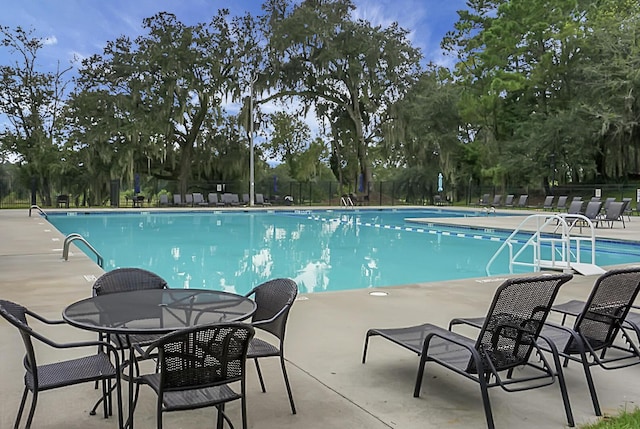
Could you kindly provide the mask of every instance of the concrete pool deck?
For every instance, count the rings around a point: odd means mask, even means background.
[[[288,367],[298,414],[291,415],[277,359],[265,360],[262,364],[268,391],[260,391],[253,365],[248,365],[248,428],[353,428],[357,429],[410,428],[486,428],[478,386],[462,377],[435,365],[427,365],[421,397],[413,399],[412,392],[418,361],[415,355],[387,341],[372,338],[366,365],[360,364],[364,337],[368,328],[397,327],[430,322],[444,327],[452,317],[484,315],[501,277],[471,279],[376,288],[388,292],[385,297],[370,296],[371,289],[301,295],[291,312],[286,343]],[[26,210],[0,210],[0,298],[15,301],[50,318],[59,318],[63,309],[72,302],[88,297],[93,281],[103,270],[77,248],[66,262],[61,259],[63,236],[36,212],[30,218]],[[555,386],[513,394],[494,389],[490,393],[495,422],[498,428],[537,429],[566,427],[559,389]],[[87,415],[99,394],[90,383],[40,394],[33,427],[47,429],[117,428],[116,419]],[[16,329],[3,320],[0,324],[0,355],[3,366],[0,375],[0,428],[12,427],[23,388],[22,345]],[[640,366],[615,371],[593,370],[601,406],[607,415],[634,408],[640,403],[640,383],[636,383]],[[576,424],[596,422],[581,368],[572,363],[565,372]],[[214,409],[167,413],[164,420],[166,428],[214,428]],[[515,216],[466,218],[462,220],[439,219],[433,223],[454,223],[490,228],[516,228],[526,211],[514,211]],[[143,386],[135,417],[135,428],[155,429],[155,395]],[[577,275],[560,290],[557,302],[586,298],[596,277]],[[596,229],[598,237],[640,241],[640,218],[635,217],[623,227]],[[96,335],[64,326],[44,331],[58,341],[93,340]],[[232,421],[239,427],[239,406],[233,403],[227,406]],[[40,357],[44,361],[51,354],[46,350]]]

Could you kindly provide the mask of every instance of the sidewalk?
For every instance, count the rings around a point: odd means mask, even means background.
[[[308,429],[343,428],[357,429],[420,428],[480,429],[486,426],[478,385],[436,365],[427,365],[421,397],[412,398],[418,358],[406,350],[383,340],[372,338],[366,365],[360,363],[365,332],[372,327],[396,327],[427,322],[445,326],[452,317],[484,315],[501,278],[483,278],[379,288],[389,293],[383,297],[371,296],[367,290],[302,294],[293,307],[288,326],[286,354],[298,415],[291,415],[277,359],[261,361],[268,391],[262,394],[252,363],[248,367],[248,428],[275,429],[302,428]],[[63,236],[36,213],[29,218],[26,210],[1,210],[0,215],[0,271],[2,275],[0,298],[18,302],[48,317],[57,318],[68,304],[89,296],[93,280],[103,271],[77,248],[66,262],[61,259]],[[564,428],[566,424],[559,389],[555,385],[543,389],[509,394],[493,388],[490,393],[497,428],[537,429],[542,428]],[[116,420],[87,415],[99,393],[90,383],[40,394],[33,428],[46,429],[117,428]],[[16,329],[2,320],[0,324],[0,354],[3,364],[0,380],[0,428],[12,428],[22,392],[22,345]],[[603,412],[612,414],[635,407],[640,401],[640,383],[631,382],[639,377],[640,366],[613,371],[593,370]],[[576,424],[596,421],[581,367],[572,364],[565,373]],[[194,411],[167,413],[164,417],[165,428],[207,428],[215,426],[213,408]],[[141,429],[155,428],[155,395],[143,387],[136,414],[135,427]],[[596,278],[577,275],[560,290],[558,302],[586,298]],[[503,217],[463,218],[464,223],[490,227],[513,228],[520,222],[521,216]],[[598,235],[640,239],[640,219],[633,219],[625,229],[598,229]],[[63,327],[63,334],[51,335],[58,340],[95,339],[95,334]],[[240,424],[238,403],[226,406],[232,420]],[[448,218],[437,222],[451,223]]]

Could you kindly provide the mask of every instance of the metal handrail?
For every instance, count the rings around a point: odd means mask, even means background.
[[[69,248],[71,243],[75,241],[80,241],[86,245],[95,255],[97,259],[97,264],[102,268],[104,264],[104,260],[100,253],[80,234],[76,233],[71,233],[65,237],[63,248],[63,252],[62,256],[65,261],[68,261]]]
[[[31,217],[32,209],[38,210],[45,218],[46,219],[48,219],[48,217],[47,213],[42,210],[39,206],[34,204],[35,205],[31,205],[29,209],[29,217]]]
[[[525,218],[503,243],[488,262],[485,269],[486,273],[490,276],[490,267],[505,248],[509,248],[509,266],[511,273],[514,265],[532,266],[535,271],[540,271],[544,262],[550,263],[546,268],[561,268],[565,271],[572,271],[572,257],[576,259],[573,263],[581,263],[580,256],[581,241],[591,241],[591,264],[595,266],[595,230],[591,219],[579,214],[562,214],[534,214]],[[523,227],[532,220],[536,220],[536,228],[532,235],[517,252],[513,253],[513,243],[519,241],[513,237],[523,232]],[[586,224],[590,230],[589,236],[571,236],[571,230],[579,222]],[[543,261],[541,257],[541,243],[550,243],[552,250],[552,259],[548,261]],[[533,261],[530,263],[518,261],[518,259],[528,247],[533,247]],[[552,232],[547,232],[547,236],[542,235],[546,227],[556,226]],[[572,249],[572,242],[576,245],[575,254]],[[560,259],[556,261],[556,254],[560,255]],[[558,233],[560,229],[559,237],[552,236]]]

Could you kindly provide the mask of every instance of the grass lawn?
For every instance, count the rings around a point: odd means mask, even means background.
[[[622,413],[616,416],[606,417],[602,418],[598,423],[580,426],[580,429],[633,429],[640,428],[640,409],[636,409],[630,412],[623,411]]]

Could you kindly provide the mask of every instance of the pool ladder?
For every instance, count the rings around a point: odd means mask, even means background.
[[[558,270],[568,273],[577,272],[584,275],[605,273],[603,269],[596,265],[596,243],[594,226],[590,219],[580,214],[564,214],[536,214],[528,216],[511,234],[491,258],[486,267],[486,274],[490,275],[490,267],[497,258],[506,248],[509,252],[509,270],[511,274],[515,265],[532,267],[537,272],[543,269]],[[591,262],[582,262],[581,257],[581,245],[585,242],[590,243],[591,253]],[[589,233],[584,235],[571,235],[572,228],[579,224],[581,233],[583,225],[589,228]],[[551,250],[550,259],[542,259],[542,244],[550,246]],[[527,249],[532,249],[533,257],[531,262],[521,260],[520,258]],[[524,244],[516,236],[533,230],[535,231]],[[520,248],[515,251],[514,244],[521,244]]]
[[[39,205],[33,204],[35,205],[31,205],[29,209],[29,216],[30,218],[32,214],[32,210],[36,210],[47,219],[48,219],[48,217],[47,213],[38,206]]]
[[[63,248],[63,252],[62,256],[65,261],[68,261],[69,249],[71,243],[75,241],[79,241],[85,244],[89,250],[90,250],[96,255],[97,263],[102,269],[104,264],[104,260],[100,253],[80,234],[76,233],[71,233],[65,237]]]

